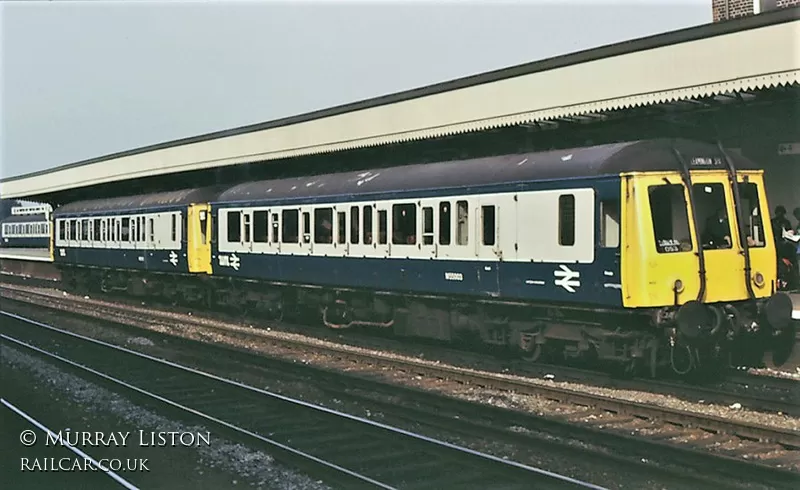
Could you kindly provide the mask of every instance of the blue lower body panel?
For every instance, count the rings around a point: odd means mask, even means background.
[[[596,263],[563,265],[548,263],[537,263],[403,259],[354,258],[224,253],[214,257],[214,275],[260,280],[389,291],[405,291],[419,294],[468,296],[499,300],[545,301],[617,306],[622,304],[617,270]]]

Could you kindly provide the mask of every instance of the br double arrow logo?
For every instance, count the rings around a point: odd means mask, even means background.
[[[570,293],[575,293],[575,288],[580,287],[580,272],[571,270],[566,265],[559,265],[560,270],[555,270],[554,273],[555,278],[554,284],[563,288]]]

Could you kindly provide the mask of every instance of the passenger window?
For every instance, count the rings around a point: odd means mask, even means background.
[[[137,239],[136,218],[132,218],[130,224],[131,229],[130,232],[130,238],[132,242],[135,242]]]
[[[603,200],[600,204],[600,227],[601,241],[600,246],[604,248],[615,248],[619,247],[620,241],[620,200]]]
[[[399,204],[393,206],[392,241],[393,244],[416,245],[416,204]]]
[[[227,217],[227,239],[228,243],[235,243],[241,241],[241,215],[239,211],[227,211],[226,215]]]
[[[451,242],[451,219],[450,202],[441,202],[439,208],[439,245],[449,245]]]
[[[388,215],[386,210],[379,210],[378,213],[379,239],[379,244],[387,244]]]
[[[711,183],[707,184],[699,183],[693,185],[697,222],[700,229],[699,238],[704,249],[728,249],[732,247],[731,236],[731,225],[728,213],[725,195],[725,186],[720,183]]]
[[[310,243],[311,239],[310,212],[303,212],[303,243]]]
[[[201,210],[199,213],[199,223],[201,238],[201,243],[204,245],[208,243],[208,228],[207,230],[208,222],[208,212],[205,210]]]
[[[347,227],[346,218],[346,212],[337,212],[337,243],[342,244],[346,243],[346,225]]]
[[[154,232],[154,218],[150,218],[149,221],[149,231],[150,241],[151,243],[155,243]]]
[[[299,243],[299,211],[295,209],[291,210],[284,210],[282,213],[282,243]]]
[[[130,241],[130,218],[124,217],[126,218],[122,218],[122,228],[121,241],[125,242]]]
[[[268,226],[268,211],[254,211],[253,216],[253,241],[259,243],[266,243],[269,241]]]
[[[482,217],[483,237],[482,239],[483,245],[490,246],[494,246],[496,242],[496,206],[482,206]]]
[[[61,240],[65,240],[66,238],[66,232],[64,220],[60,220],[58,221],[59,239]]]
[[[739,237],[742,243],[749,238],[748,245],[751,247],[761,248],[766,246],[766,242],[758,193],[758,187],[754,183],[739,183],[739,191],[744,223],[744,229],[745,235]],[[779,229],[776,233],[780,233]]]
[[[559,244],[562,246],[575,246],[575,196],[571,194],[560,195],[558,200],[559,224]]]
[[[687,209],[683,185],[674,184],[652,186],[648,187],[649,200],[657,251],[661,253],[671,253],[691,251],[693,247],[689,225]]]
[[[333,241],[332,227],[333,217],[333,212],[332,208],[322,208],[314,210],[314,224],[315,222],[314,239],[315,243],[324,244],[331,244]]]
[[[359,243],[359,206],[352,206],[350,210],[350,219],[351,223],[350,230],[351,235],[350,238],[350,243],[355,244]]]
[[[177,241],[177,215],[175,214],[171,214],[171,241],[173,242]]]
[[[279,213],[272,213],[272,243],[279,243],[279,231],[280,227],[279,218]]]
[[[457,211],[457,234],[456,241],[458,245],[468,245],[469,239],[469,214],[467,201],[459,201],[456,203]]]
[[[244,229],[244,243],[251,243],[251,217],[249,213],[243,213]]]
[[[423,245],[432,245],[434,242],[434,224],[433,207],[423,207]]]
[[[72,240],[78,240],[77,227],[77,220],[72,218],[69,222],[69,239]]]
[[[366,204],[363,208],[363,243],[368,245],[373,243],[373,232],[372,207]]]

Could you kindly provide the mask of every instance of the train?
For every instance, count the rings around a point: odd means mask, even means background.
[[[51,221],[50,216],[53,208],[47,204],[30,204],[11,207],[9,216],[3,216],[0,222],[0,247],[7,248],[49,248],[51,240]]]
[[[729,153],[720,145],[685,139],[652,139],[556,150],[268,180],[68,203],[54,209],[53,258],[68,289],[79,291],[117,292],[245,312],[267,320],[312,319],[332,329],[367,328],[390,330],[393,335],[432,339],[446,343],[469,342],[513,352],[531,361],[575,359],[618,366],[627,372],[688,376],[726,367],[732,355],[756,358],[794,342],[791,298],[776,288],[776,253],[762,171],[744,157]]]

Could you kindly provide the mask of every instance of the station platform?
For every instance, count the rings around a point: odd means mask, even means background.
[[[56,267],[50,255],[49,249],[45,248],[37,249],[11,248],[0,248],[0,274],[14,276],[18,276],[24,278],[36,278],[56,281],[60,280],[60,272]]]
[[[0,259],[17,260],[44,262],[53,262],[48,248],[44,248],[28,249],[22,248],[0,248]]]

